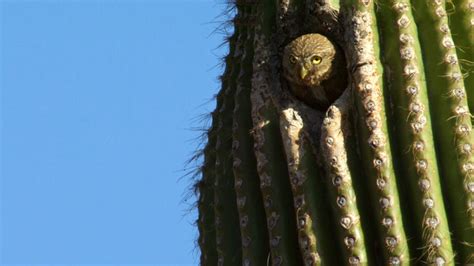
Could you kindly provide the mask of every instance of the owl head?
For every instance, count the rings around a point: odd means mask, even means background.
[[[294,40],[285,47],[282,64],[284,77],[292,83],[302,86],[308,86],[310,87],[319,86],[321,82],[329,78],[333,72],[335,66],[334,62],[337,48],[329,39],[322,35],[318,34],[307,34],[299,37]]]

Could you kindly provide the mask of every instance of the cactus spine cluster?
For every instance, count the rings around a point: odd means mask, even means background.
[[[199,216],[197,221],[202,265],[449,265],[474,263],[474,141],[471,122],[474,103],[474,1],[469,0],[281,0],[236,0],[235,4],[234,31],[229,40],[229,53],[224,61],[226,65],[205,149],[201,180],[197,182]],[[312,31],[324,34],[339,43],[345,52],[350,83],[344,94],[324,112],[310,108],[292,96],[280,74],[282,48],[295,37]]]

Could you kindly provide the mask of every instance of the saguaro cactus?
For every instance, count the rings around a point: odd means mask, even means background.
[[[471,122],[474,103],[474,1],[470,0],[347,0],[235,0],[234,32],[229,39],[229,53],[225,60],[226,66],[205,148],[201,179],[197,183],[199,217],[197,222],[202,265],[346,265],[474,264],[474,141]],[[326,110],[315,110],[294,98],[281,74],[281,57],[284,46],[295,38],[305,33],[320,33],[338,43],[345,53],[349,84],[342,96]]]

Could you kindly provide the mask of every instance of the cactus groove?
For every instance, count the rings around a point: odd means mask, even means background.
[[[202,178],[196,183],[200,256],[201,265],[434,265],[474,264],[474,139],[471,113],[474,109],[474,0],[305,0],[234,0],[233,34],[228,38],[229,50],[212,120],[203,154]],[[312,109],[293,97],[280,73],[282,49],[292,40],[305,33],[321,33],[336,41],[345,52],[349,83],[342,96],[325,111]]]

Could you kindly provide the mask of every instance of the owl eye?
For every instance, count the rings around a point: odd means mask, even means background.
[[[315,56],[311,58],[311,63],[315,65],[320,64],[322,60],[322,58],[318,56]]]
[[[295,64],[297,62],[297,58],[294,56],[290,56],[289,60],[291,64]]]

